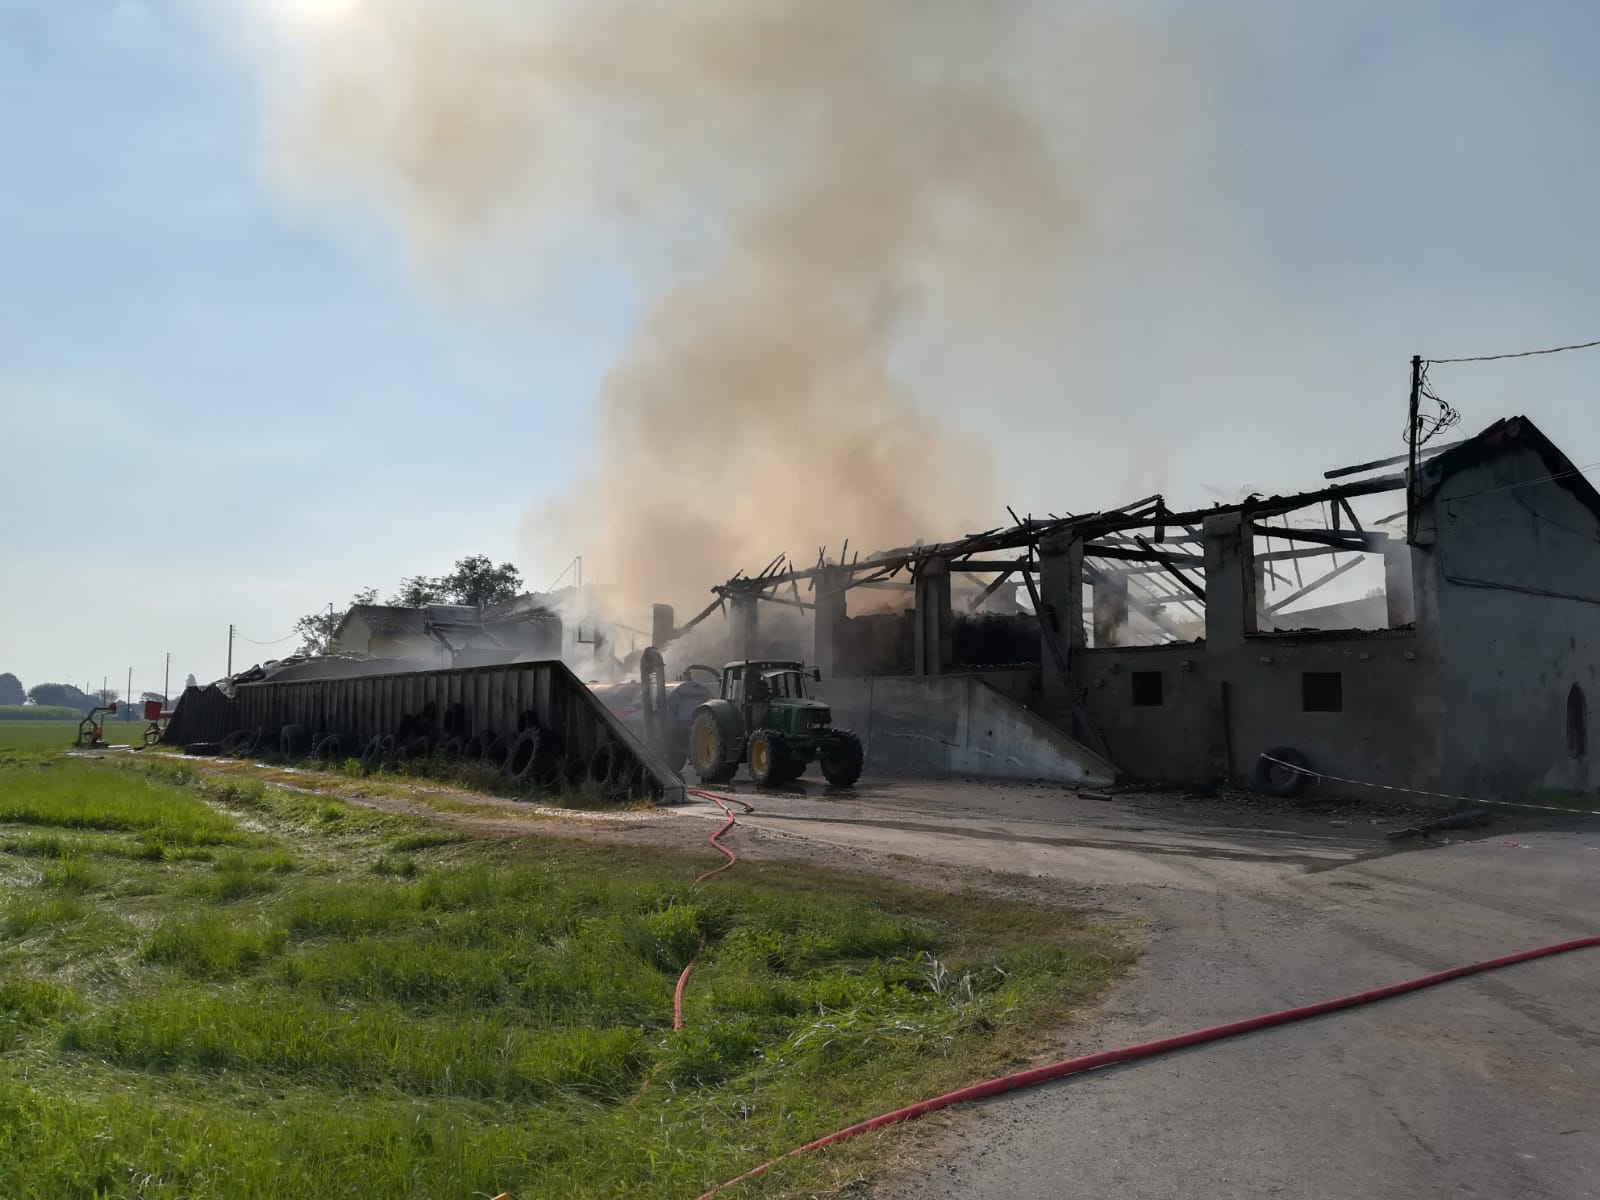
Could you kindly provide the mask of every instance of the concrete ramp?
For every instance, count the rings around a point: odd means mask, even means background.
[[[867,773],[1031,779],[1100,786],[1113,782],[1115,768],[1060,729],[999,692],[977,675],[827,679],[816,685],[817,695],[832,707],[835,724],[852,729],[864,740]]]

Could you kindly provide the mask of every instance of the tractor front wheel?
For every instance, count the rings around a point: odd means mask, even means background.
[[[860,739],[850,730],[837,730],[834,735],[821,749],[820,764],[824,777],[832,787],[849,787],[855,784],[862,773],[864,762],[864,752]]]
[[[748,756],[751,777],[758,786],[765,787],[773,786],[786,781],[790,767],[790,754],[787,742],[781,733],[771,730],[760,730],[751,737]]]
[[[733,778],[737,768],[737,762],[731,761],[725,736],[714,715],[709,711],[698,714],[693,721],[690,736],[690,759],[702,783],[723,783]]]

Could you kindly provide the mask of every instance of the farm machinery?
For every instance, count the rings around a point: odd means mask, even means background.
[[[74,745],[75,749],[96,749],[105,748],[108,744],[104,738],[103,715],[116,715],[118,705],[114,702],[108,705],[92,708],[79,723]]]
[[[859,779],[865,757],[860,739],[851,731],[834,727],[828,705],[810,697],[808,682],[821,680],[820,670],[807,671],[801,662],[786,660],[752,660],[726,664],[720,680],[720,695],[701,704],[694,713],[689,736],[689,757],[703,783],[719,783],[731,780],[741,762],[748,762],[751,777],[760,787],[774,786],[800,779],[812,761],[817,761],[829,785],[849,788]]]

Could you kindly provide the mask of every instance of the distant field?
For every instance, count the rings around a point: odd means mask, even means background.
[[[77,720],[55,721],[14,721],[0,720],[0,750],[11,749],[38,750],[71,748],[77,733],[78,724]],[[134,745],[142,743],[142,734],[148,723],[140,720],[126,722],[109,720],[104,725],[104,737],[112,745]]]
[[[0,709],[0,721],[45,721],[78,720],[83,714],[78,710],[70,707],[29,705],[2,705]]]
[[[1133,958],[1118,934],[1082,916],[782,864],[747,862],[698,890],[690,882],[718,856],[481,835],[239,778],[211,776],[166,755],[75,761],[19,748],[0,761],[0,1197],[439,1197],[685,1197],[836,1127],[1014,1065],[1063,1019],[1093,1001]],[[852,1191],[874,1148],[870,1140],[788,1164],[737,1192],[734,1200]],[[704,946],[687,990],[682,1031],[672,1031],[672,993],[681,968]]]

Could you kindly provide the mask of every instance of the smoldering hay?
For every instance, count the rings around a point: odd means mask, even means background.
[[[784,551],[808,566],[822,545],[868,550],[957,535],[1004,519],[987,431],[1007,418],[1004,393],[940,395],[939,378],[957,360],[964,376],[1018,338],[1051,339],[1046,313],[1070,278],[1096,159],[1128,135],[1125,92],[1157,71],[1141,38],[1106,17],[1074,18],[1050,0],[349,0],[293,28],[291,67],[273,73],[274,159],[297,186],[354,188],[389,211],[427,271],[492,267],[531,287],[585,259],[625,267],[643,313],[626,351],[605,376],[587,479],[575,494],[540,501],[523,522],[526,556],[556,565],[581,552],[589,576],[612,586],[623,604],[703,602],[708,586]],[[537,434],[539,395],[531,383],[529,435]]]

